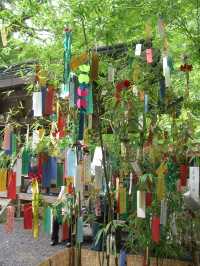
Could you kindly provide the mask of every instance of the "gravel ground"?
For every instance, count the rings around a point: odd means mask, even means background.
[[[50,237],[41,232],[40,235],[39,240],[33,240],[32,230],[23,230],[23,220],[16,220],[15,223],[14,230],[12,233],[8,234],[5,232],[4,225],[0,223],[0,266],[37,266],[41,262],[52,255],[56,253],[60,250],[64,248],[62,245],[59,245],[51,247],[50,244]]]

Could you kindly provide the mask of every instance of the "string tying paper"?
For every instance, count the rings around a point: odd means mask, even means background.
[[[28,229],[26,230],[32,229],[32,204],[25,204],[24,207],[24,229]]]
[[[40,91],[36,92],[33,92],[32,99],[32,107],[33,113],[35,117],[39,117],[42,116],[42,92]]]
[[[2,192],[6,191],[7,187],[6,188],[7,184],[7,169],[5,168],[0,168],[0,192]]]
[[[153,216],[152,219],[152,224],[151,228],[152,234],[152,240],[156,243],[158,244],[160,241],[160,217],[156,216]]]
[[[8,180],[7,195],[8,198],[14,200],[16,199],[16,172],[14,172],[11,170],[9,170],[8,175]]]
[[[6,218],[5,230],[7,233],[11,233],[13,231],[14,227],[14,223],[15,207],[13,206],[9,206],[7,207]]]

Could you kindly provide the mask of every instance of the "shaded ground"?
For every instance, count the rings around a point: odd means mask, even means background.
[[[6,233],[3,224],[0,224],[0,266],[36,266],[45,259],[56,253],[59,250],[65,248],[61,245],[53,247],[50,246],[50,237],[41,232],[40,235],[39,240],[33,240],[32,230],[23,230],[23,220],[16,220],[15,223],[15,227],[13,232],[9,234]]]

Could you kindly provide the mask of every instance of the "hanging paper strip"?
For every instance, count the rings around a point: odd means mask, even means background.
[[[130,173],[130,177],[129,186],[129,194],[130,196],[132,192],[133,182],[133,175],[134,174]]]
[[[7,207],[6,220],[5,229],[7,233],[11,233],[13,231],[14,227],[14,221],[15,211],[15,207],[13,206],[9,206]]]
[[[12,146],[11,151],[12,149],[12,156],[16,156],[17,145],[16,134],[15,135],[12,131],[11,137],[12,135],[12,141],[11,139]]]
[[[148,96],[146,93],[144,96],[144,112],[147,113],[148,111]]]
[[[152,203],[152,193],[150,192],[146,192],[146,205],[147,207],[151,207]]]
[[[95,189],[102,190],[103,188],[103,170],[101,166],[95,166]]]
[[[63,163],[58,163],[57,166],[57,176],[56,183],[56,187],[60,187],[64,185],[64,177],[63,179],[64,175],[64,167]]]
[[[75,83],[73,77],[72,77],[69,84],[69,105],[70,107],[74,107],[75,105],[76,92],[76,88]]]
[[[137,191],[137,217],[141,218],[145,218],[146,216],[146,195],[144,194],[147,194],[143,191]]]
[[[34,116],[37,117],[42,116],[42,92],[38,91],[40,92],[33,92],[32,101],[33,101],[32,108]]]
[[[119,213],[122,214],[126,214],[127,212],[127,204],[126,206],[127,201],[126,196],[126,188],[122,187],[120,187],[119,190]]]
[[[37,180],[34,179],[32,182],[32,204],[33,220],[33,233],[34,239],[38,239],[39,235],[39,189]]]
[[[82,243],[83,241],[83,218],[81,217],[80,216],[77,220],[77,232],[76,239],[78,243]]]
[[[76,173],[76,167],[77,163],[76,154],[75,150],[70,148],[70,149],[67,150],[67,176],[70,177],[75,177]]]
[[[115,74],[115,68],[111,65],[109,65],[108,68],[108,82],[114,82]]]
[[[199,199],[199,167],[190,167],[189,170],[189,183],[190,193],[192,198],[198,201]]]
[[[89,114],[93,114],[93,97],[92,86],[89,86],[89,93],[87,97],[86,95],[87,104],[88,102],[86,109],[86,113]]]
[[[22,175],[28,176],[26,175],[28,175],[30,160],[30,152],[28,148],[29,147],[25,147],[23,150],[22,157]]]
[[[20,158],[19,157],[16,161],[15,165],[13,170],[14,170],[15,173],[16,171],[16,186],[19,187],[21,186],[21,182],[22,170],[22,159]]]
[[[92,56],[91,71],[90,75],[91,81],[96,81],[98,79],[99,67],[99,58],[97,54],[95,53],[93,53]]]
[[[24,207],[24,229],[32,229],[32,204],[25,204]]]
[[[0,192],[3,192],[7,190],[7,169],[5,168],[0,168]]]
[[[126,266],[126,254],[125,250],[121,249],[120,251],[119,258],[119,266]]]
[[[51,226],[52,220],[51,222],[52,216],[51,218],[52,214],[52,211],[50,207],[46,207],[44,208],[43,221],[43,229],[46,234],[50,234],[51,232]]]
[[[171,83],[170,74],[170,69],[168,65],[168,58],[169,57],[165,56],[163,58],[163,75],[165,78],[165,86],[168,87],[169,87]]]
[[[163,224],[161,225],[166,226],[167,220],[167,201],[165,200],[161,200],[161,205],[160,220],[160,224]]]
[[[52,157],[48,156],[49,157],[45,157],[44,160],[42,168],[42,184],[44,188],[46,188],[50,187],[52,181],[57,179],[57,159],[56,157]]]
[[[68,29],[65,30],[64,43],[64,84],[67,84],[68,80],[69,82],[70,74],[70,68],[71,52],[71,46],[72,36],[72,32]]]
[[[152,219],[151,232],[152,230],[152,239],[155,243],[159,243],[160,241],[160,218],[157,216],[153,216]]]
[[[38,143],[40,142],[39,131],[39,130],[34,129],[32,133],[32,148],[33,150],[37,148]]]
[[[64,114],[60,111],[59,110],[58,118],[58,122],[57,126],[58,128],[59,138],[63,138],[65,135],[65,121]]]
[[[160,100],[163,101],[165,97],[166,90],[165,83],[165,79],[163,78],[159,81],[160,87]]]
[[[4,130],[4,140],[3,138],[2,148],[3,150],[8,152],[9,154],[11,151],[11,139],[12,127],[9,125],[5,127]]]
[[[16,199],[16,172],[14,172],[11,170],[9,170],[8,175],[8,181],[7,194],[7,198],[14,200]]]
[[[187,165],[181,165],[179,170],[180,172],[180,185],[182,186],[186,186],[187,184],[187,180],[189,173],[189,169]]]
[[[2,26],[1,29],[1,36],[3,47],[6,47],[8,43],[7,38],[7,30],[5,26]]]
[[[69,238],[69,232],[70,234],[69,230],[69,226],[66,222],[62,224],[62,241],[63,241],[69,240],[70,236]]]
[[[89,53],[85,52],[83,53],[79,56],[73,56],[71,59],[71,65],[70,63],[72,71],[76,71],[80,65],[85,64],[87,63],[89,58],[88,59],[88,54]]]
[[[140,56],[141,54],[142,48],[142,44],[136,44],[135,51],[135,56]]]
[[[54,103],[54,99],[55,91],[53,86],[48,86],[48,89],[46,93],[45,104],[45,115],[52,115],[54,110],[53,111]]]
[[[153,62],[153,53],[152,48],[148,48],[150,49],[146,49],[146,59],[148,64],[152,64]]]
[[[160,202],[163,198],[164,200],[165,194],[165,181],[164,176],[160,175],[162,176],[158,176],[157,183],[157,197]]]
[[[78,164],[76,167],[76,175],[74,179],[74,185],[76,194],[78,192],[80,192],[81,196],[82,199],[83,189],[83,184],[81,176],[81,169],[82,171],[81,167],[82,168],[81,164]]]
[[[41,89],[42,99],[42,113],[44,116],[45,112],[45,103],[46,99],[47,89],[48,88],[44,87]]]
[[[83,140],[84,129],[84,125],[85,115],[83,111],[81,109],[79,116],[79,129],[78,140]]]

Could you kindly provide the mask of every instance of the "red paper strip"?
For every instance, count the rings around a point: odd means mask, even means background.
[[[62,226],[62,241],[70,240],[69,239],[69,225],[66,223],[65,222]]]
[[[148,64],[154,63],[153,62],[153,56],[152,49],[150,48],[148,49],[146,49],[146,59]]]
[[[54,97],[55,91],[53,87],[51,86],[49,86],[46,94],[45,103],[45,115],[49,115],[53,114]]]
[[[59,138],[63,138],[65,135],[65,120],[64,116],[62,112],[59,112],[58,121],[57,127],[58,125]]]
[[[189,174],[189,169],[187,165],[181,165],[179,170],[180,172],[180,185],[182,186],[186,186],[187,184],[187,178]]]
[[[9,170],[8,177],[8,183],[7,194],[7,198],[15,200],[16,198],[16,172],[14,172],[11,170],[10,172]]]
[[[32,204],[25,204],[24,207],[24,229],[32,229]]]
[[[115,92],[116,101],[119,102],[121,97],[121,91],[124,89],[129,87],[130,85],[130,81],[128,80],[123,80],[125,81],[118,82],[116,85],[116,94]]]
[[[152,218],[152,225],[151,229],[152,233],[152,240],[157,243],[159,243],[160,239],[160,217],[154,216]]]
[[[150,192],[146,192],[146,205],[147,207],[151,207],[152,203],[152,193]]]

